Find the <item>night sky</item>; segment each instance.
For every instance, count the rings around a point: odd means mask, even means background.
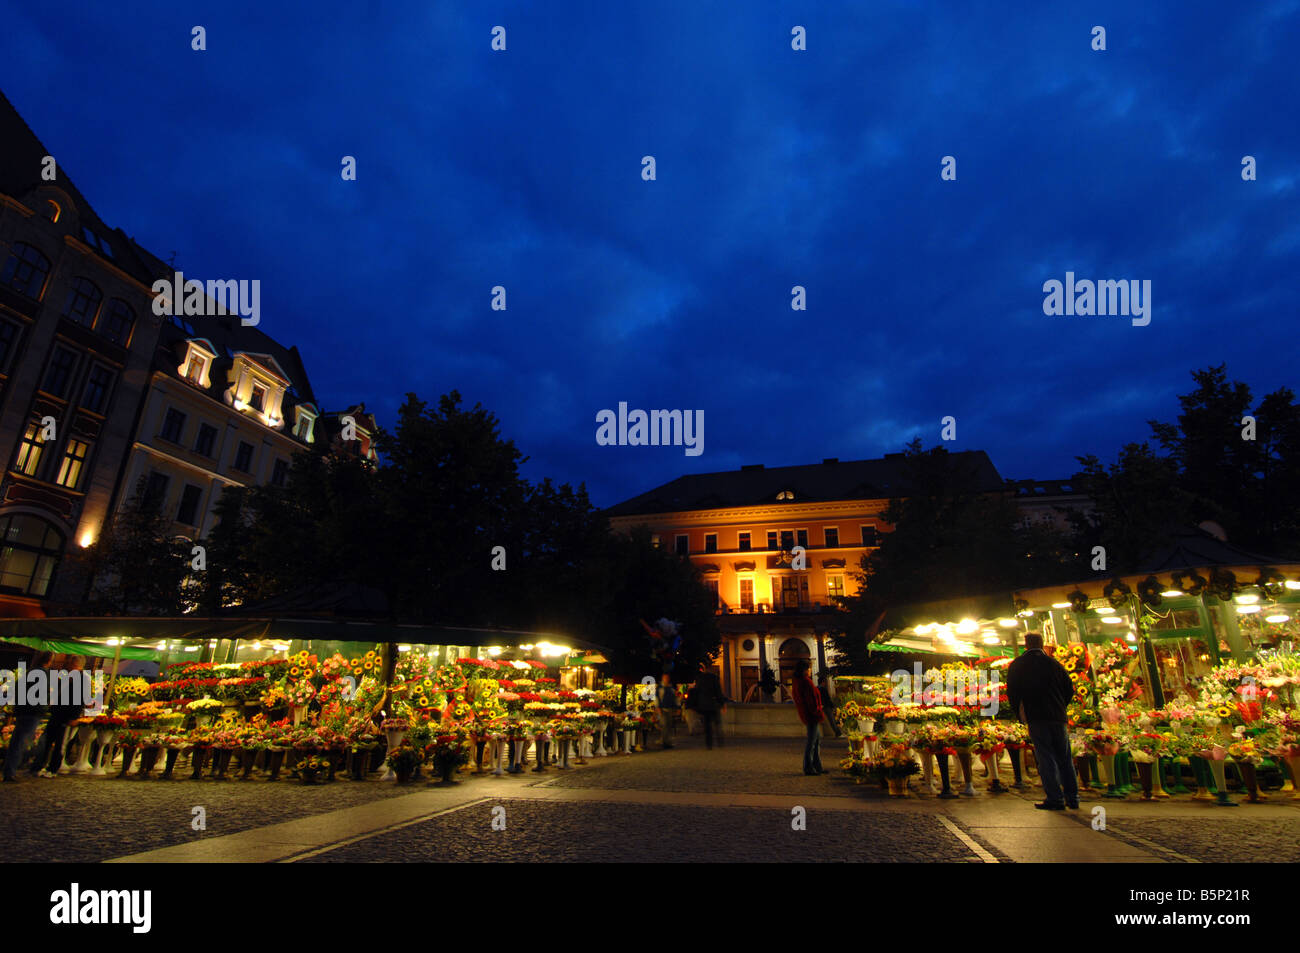
[[[881,456],[916,436],[936,444],[944,414],[957,417],[957,449],[985,449],[1006,478],[1068,477],[1082,452],[1110,459],[1124,442],[1148,438],[1147,418],[1173,420],[1193,369],[1220,362],[1262,394],[1296,382],[1300,2],[980,4],[780,2],[367,2],[174,4],[8,4],[0,40],[0,86],[103,218],[193,277],[261,279],[263,330],[302,351],[318,400],[331,412],[361,399],[388,425],[407,390],[432,401],[451,388],[493,410],[529,460],[525,475],[585,483],[602,507],[685,473]],[[681,447],[597,447],[595,414],[622,401],[632,408],[705,410],[704,454],[688,457]],[[1042,283],[1076,277],[1152,281],[1151,324],[1135,328],[1127,317],[1044,316]],[[790,310],[792,286],[807,288],[807,312]],[[1242,156],[1257,157],[1258,181],[1241,180]],[[492,286],[507,288],[508,311],[490,309]],[[807,52],[791,51],[793,26],[807,27]],[[341,180],[342,156],[357,157],[357,181]],[[940,180],[942,156],[956,157],[957,181]],[[191,50],[192,26],[207,28],[207,51]],[[642,181],[642,155],[656,157],[657,181]],[[492,27],[506,27],[507,51],[491,51]],[[1106,52],[1091,50],[1093,25],[1106,27]]]

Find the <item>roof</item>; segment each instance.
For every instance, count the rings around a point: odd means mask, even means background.
[[[605,510],[607,516],[614,517],[777,503],[777,494],[787,490],[793,491],[793,503],[862,499],[885,499],[908,495],[909,463],[904,453],[895,453],[876,459],[779,467],[747,466],[735,471],[685,475]],[[1001,492],[1004,488],[1004,483],[985,451],[952,452],[948,457],[967,482],[971,492]]]
[[[51,153],[27,124],[12,103],[0,92],[0,179],[0,192],[22,201],[31,193],[39,189],[51,187],[56,188],[72,199],[76,205],[75,212],[81,226],[109,239],[112,255],[105,255],[91,243],[87,243],[93,250],[111,264],[144,284],[149,285],[168,270],[165,264],[135,243],[133,239],[119,228],[112,228],[103,221],[73,182],[62,164],[56,163],[56,180],[47,183],[41,176],[44,158]]]

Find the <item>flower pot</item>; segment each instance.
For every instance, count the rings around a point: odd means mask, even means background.
[[[1074,756],[1073,760],[1076,770],[1080,790],[1091,790],[1091,779],[1089,759],[1084,755]]]
[[[484,773],[483,761],[486,745],[486,739],[480,739],[475,742],[475,763],[474,774],[480,774]]]
[[[1226,785],[1225,762],[1218,758],[1213,758],[1209,760],[1210,770],[1215,782],[1217,793],[1217,806],[1238,806],[1236,802],[1229,799]]]
[[[962,769],[964,784],[960,794],[964,796],[975,796],[976,793],[973,784],[973,780],[971,754],[971,749],[967,747],[957,748],[957,756]]]
[[[240,754],[240,780],[249,780],[255,765],[258,752],[254,749],[241,749]]]
[[[1168,788],[1169,794],[1183,794],[1190,793],[1191,789],[1187,788],[1184,782],[1182,768],[1183,763],[1182,759],[1174,758],[1169,758],[1168,761],[1170,766],[1172,782]]]
[[[1116,777],[1115,754],[1100,754],[1098,757],[1106,783],[1106,790],[1102,797],[1120,799],[1125,797],[1116,784]]]
[[[165,759],[164,770],[159,779],[168,780],[172,779],[174,766],[180,752],[179,748],[168,747]]]
[[[1021,764],[1022,756],[1022,750],[1020,747],[1008,748],[1009,756],[1013,772],[1013,780],[1012,787],[1017,790],[1025,790],[1028,786],[1024,781]]]
[[[505,774],[504,759],[505,741],[500,738],[494,738],[489,740],[489,760],[492,766],[491,773],[495,776],[499,776]]]
[[[90,758],[90,744],[91,738],[94,733],[94,729],[89,723],[77,726],[75,736],[80,746],[77,762],[70,766],[64,764],[63,769],[68,773],[86,773],[91,771]]]
[[[449,756],[444,758],[438,759],[437,768],[439,772],[440,778],[436,783],[442,786],[450,786],[458,783],[455,778],[456,766],[455,759]]]
[[[233,749],[219,749],[215,754],[214,759],[216,767],[214,778],[217,780],[227,780],[227,771],[233,756]]]
[[[542,736],[538,736],[535,740],[536,751],[534,772],[544,772],[547,770],[546,766],[549,759],[549,751],[550,745],[549,740],[545,740]]]
[[[1168,798],[1170,795],[1164,790],[1161,765],[1161,759],[1156,757],[1153,765],[1152,786],[1152,797],[1156,799]]]
[[[1154,767],[1152,763],[1148,762],[1137,762],[1137,768],[1143,793],[1142,795],[1143,799],[1148,800],[1152,799]]]
[[[123,753],[122,767],[118,775],[119,778],[127,778],[129,769],[134,760],[135,754],[137,749],[137,745],[124,745],[122,749]]]
[[[934,756],[932,752],[928,750],[921,751],[922,775],[921,790],[928,794],[933,794],[933,770]]]
[[[572,740],[566,738],[558,740],[559,748],[559,762],[557,767],[561,769],[568,769],[570,765],[569,761],[571,752]]]
[[[207,765],[210,749],[206,747],[195,747],[191,753],[191,759],[192,771],[191,780],[197,781],[202,779],[204,767]]]
[[[145,779],[149,777],[158,760],[162,750],[160,746],[153,745],[142,748],[141,753],[141,763],[136,775],[137,779]]]
[[[1267,799],[1267,795],[1260,792],[1258,787],[1257,766],[1249,761],[1238,761],[1237,766],[1241,774],[1243,783],[1249,793],[1248,803],[1259,803]]]
[[[954,799],[959,796],[953,792],[950,785],[949,764],[949,755],[945,752],[936,754],[942,786],[940,793],[936,796],[943,799]]]
[[[95,762],[89,773],[97,776],[106,774],[110,758],[110,744],[116,732],[111,728],[96,728],[95,733],[99,748]]]
[[[607,724],[607,720],[603,719],[597,721],[595,732],[596,746],[594,756],[599,757],[604,757],[609,755],[605,745],[605,737]]]
[[[387,750],[390,752],[394,751],[401,743],[404,739],[406,735],[406,729],[390,729],[385,732],[387,743]],[[388,765],[386,771],[380,780],[390,780],[395,776],[395,772],[392,766]]]
[[[268,780],[273,782],[280,780],[280,772],[283,766],[285,760],[286,750],[282,748],[277,749],[268,749],[268,765],[270,772]]]
[[[398,784],[407,784],[411,781],[414,770],[414,766],[402,766],[394,769],[395,778]]]
[[[630,755],[633,751],[635,742],[635,730],[624,730],[624,748],[621,753]]]
[[[991,779],[989,789],[990,793],[1003,793],[1007,790],[1001,781],[1000,774],[1000,765],[1001,753],[996,751],[990,754],[986,761]]]
[[[304,767],[299,769],[299,779],[305,785],[311,785],[317,783],[318,773],[318,769],[313,767],[309,768]]]
[[[907,777],[886,777],[889,796],[894,797],[907,797]]]

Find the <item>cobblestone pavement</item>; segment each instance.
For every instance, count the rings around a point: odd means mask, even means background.
[[[823,861],[917,861],[978,862],[978,858],[933,817],[915,816],[900,824],[898,815],[816,811],[809,812],[806,830],[793,831],[791,811],[778,809],[683,807],[655,804],[503,800],[498,803],[481,803],[432,820],[366,839],[310,858],[310,862],[359,862],[502,861],[532,863],[565,862],[723,862],[756,863]],[[492,807],[504,807],[506,830],[492,830]]]
[[[1117,819],[1112,826],[1112,835],[1146,846],[1152,845],[1203,863],[1300,863],[1300,815],[1293,819],[1252,817],[1244,812],[1231,819],[1200,816],[1194,818],[1182,817],[1164,819],[1153,817]],[[1148,843],[1143,844],[1132,834]]]
[[[326,785],[306,785],[284,778],[274,784],[263,780],[237,781],[143,780],[67,775],[52,779],[33,779],[0,785],[0,860],[7,862],[98,862],[121,855],[213,837],[408,793],[393,783],[339,781]],[[206,830],[193,830],[193,807],[202,806],[206,813]]]

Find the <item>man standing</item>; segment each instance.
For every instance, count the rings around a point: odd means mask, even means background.
[[[806,741],[803,766],[805,775],[824,774],[820,759],[820,723],[823,717],[823,708],[819,692],[809,676],[810,664],[807,660],[801,659],[796,662],[792,682],[792,695],[799,718],[806,727]]]
[[[1025,652],[1007,668],[1007,697],[1012,710],[1027,727],[1034,749],[1046,800],[1034,806],[1041,810],[1062,810],[1066,807],[1078,808],[1078,789],[1066,728],[1066,708],[1073,694],[1073,687],[1068,674],[1062,665],[1044,652],[1042,634],[1028,631],[1024,636]]]
[[[689,695],[688,704],[699,716],[703,723],[706,745],[710,750],[713,746],[713,731],[716,723],[719,727],[718,744],[722,744],[720,725],[720,713],[726,701],[717,675],[709,669],[702,668]]]
[[[676,692],[670,680],[670,676],[666,674],[661,677],[658,698],[658,706],[661,734],[661,743],[663,748],[668,749],[673,748],[674,721],[679,704]]]
[[[22,762],[28,744],[33,736],[44,714],[44,706],[32,703],[24,690],[20,701],[17,697],[13,701],[15,720],[15,726],[4,762],[3,773],[3,781],[10,782],[17,780],[16,773]],[[40,677],[48,680],[48,668],[54,656],[48,652],[38,652],[33,658],[31,668],[22,672],[24,678],[32,671],[41,671]]]

